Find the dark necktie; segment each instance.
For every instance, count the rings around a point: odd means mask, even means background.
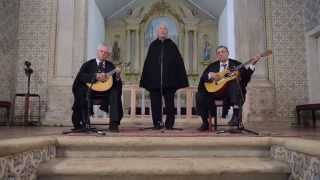
[[[98,65],[98,72],[101,73],[105,71],[105,62],[101,61],[100,61]]]
[[[222,64],[223,70],[223,71],[226,70],[227,66],[227,64]]]

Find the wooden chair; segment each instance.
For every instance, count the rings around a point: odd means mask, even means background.
[[[0,101],[0,108],[4,108],[6,111],[6,121],[7,125],[10,125],[10,118],[11,106],[11,102],[7,101]]]
[[[297,121],[298,125],[301,125],[300,112],[303,111],[311,111],[312,115],[313,125],[314,129],[316,126],[316,113],[314,113],[318,110],[320,110],[320,103],[313,103],[311,104],[305,104],[297,105],[296,107]]]
[[[104,106],[103,104],[105,96],[102,94],[97,93],[93,95],[91,95],[91,104],[90,115],[93,115],[94,114],[93,109],[93,105],[100,105],[100,109],[103,111],[106,111],[107,114],[109,111],[109,105],[108,101]],[[90,122],[91,125],[109,125],[109,123],[108,122],[104,123],[92,123]]]
[[[215,100],[212,108],[211,112],[209,112],[208,123],[209,121],[209,129],[210,133],[212,131],[212,127],[214,127],[214,130],[217,131],[219,125],[220,126],[228,126],[230,125],[218,124],[217,120],[218,118],[218,108],[222,108],[227,105],[228,106],[225,101],[221,100]],[[214,119],[214,123],[212,123],[212,116]],[[224,112],[221,114],[223,114],[228,112]]]

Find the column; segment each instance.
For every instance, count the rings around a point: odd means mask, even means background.
[[[80,67],[86,60],[87,19],[88,6],[87,0],[58,0],[57,3],[56,24],[53,24],[57,27],[55,37],[55,43],[53,47],[55,47],[54,59],[49,60],[50,75],[48,79],[48,86],[47,109],[43,123],[50,125],[57,124],[70,125],[71,123],[70,119],[72,111],[71,109],[73,101],[73,97],[71,91],[73,80]]]
[[[189,48],[188,50],[189,41],[188,38],[189,40],[188,35],[188,31],[186,28],[185,32],[185,36],[184,47],[184,57],[185,67],[188,74],[190,71],[189,63],[188,63],[189,61],[189,57],[188,52]]]
[[[127,62],[131,62],[130,55],[130,41],[131,37],[130,36],[130,30],[128,29],[126,30],[127,44]],[[129,69],[131,69],[130,67]],[[130,66],[131,68],[131,65]]]
[[[192,117],[192,103],[193,105],[192,100],[192,88],[185,88],[186,96],[186,117],[187,119],[191,119]]]
[[[198,39],[197,37],[198,33],[195,29],[194,31],[193,42],[193,48],[194,46],[193,53],[193,59],[192,63],[193,61],[192,68],[193,66],[192,70],[192,73],[197,73],[197,69],[198,57]]]
[[[139,71],[139,33],[138,35],[139,29],[135,29],[135,34],[134,32],[135,36],[135,59],[134,66],[135,66],[134,70],[137,74]]]
[[[57,78],[71,78],[72,74],[72,67],[73,51],[74,23],[75,6],[74,0],[59,0],[58,4],[57,23],[56,52],[56,56],[54,65],[54,77]]]
[[[236,57],[242,61],[247,61],[256,54],[265,51],[266,47],[266,34],[265,19],[265,15],[264,0],[247,0],[237,1],[235,0],[234,3],[235,27],[236,49]],[[256,69],[254,77],[260,79],[268,79],[267,61],[263,60],[256,65]]]

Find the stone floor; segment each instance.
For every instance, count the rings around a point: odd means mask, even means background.
[[[133,120],[131,119],[124,119],[120,127],[120,133],[111,133],[106,130],[106,136],[110,137],[115,136],[122,136],[129,137],[127,136],[150,137],[150,136],[159,137],[163,136],[170,137],[193,137],[224,136],[255,136],[255,135],[245,132],[238,134],[234,134],[226,133],[218,134],[215,132],[199,132],[196,130],[200,125],[200,119],[195,118],[190,120],[181,119],[177,119],[175,127],[183,128],[183,130],[164,131],[154,130],[140,130],[144,127],[152,126],[150,120],[138,118]],[[309,139],[320,139],[320,128],[304,127],[293,127],[288,123],[284,124],[274,123],[267,123],[259,122],[257,123],[246,123],[245,126],[248,129],[258,132],[260,136],[285,137],[299,137]],[[0,139],[16,138],[20,137],[43,136],[53,136],[62,135],[62,132],[71,128],[70,126],[65,127],[29,126],[14,126],[10,127],[6,126],[0,126]],[[89,134],[86,133],[73,133],[69,135],[76,136],[84,136]],[[102,119],[93,119],[94,123],[106,122],[108,120]],[[101,126],[96,126],[96,127],[107,130],[108,126],[103,125]],[[228,127],[219,127],[219,130],[228,129]],[[95,135],[97,134],[91,133],[89,135]]]

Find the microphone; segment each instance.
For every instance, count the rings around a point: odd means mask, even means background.
[[[25,63],[25,66],[30,67],[31,65],[32,64],[28,61],[25,61],[24,65]]]
[[[33,73],[33,69],[29,66],[31,66],[31,63],[28,61],[26,61],[24,62],[25,66],[24,71],[25,69],[25,74],[28,76],[32,74]]]

